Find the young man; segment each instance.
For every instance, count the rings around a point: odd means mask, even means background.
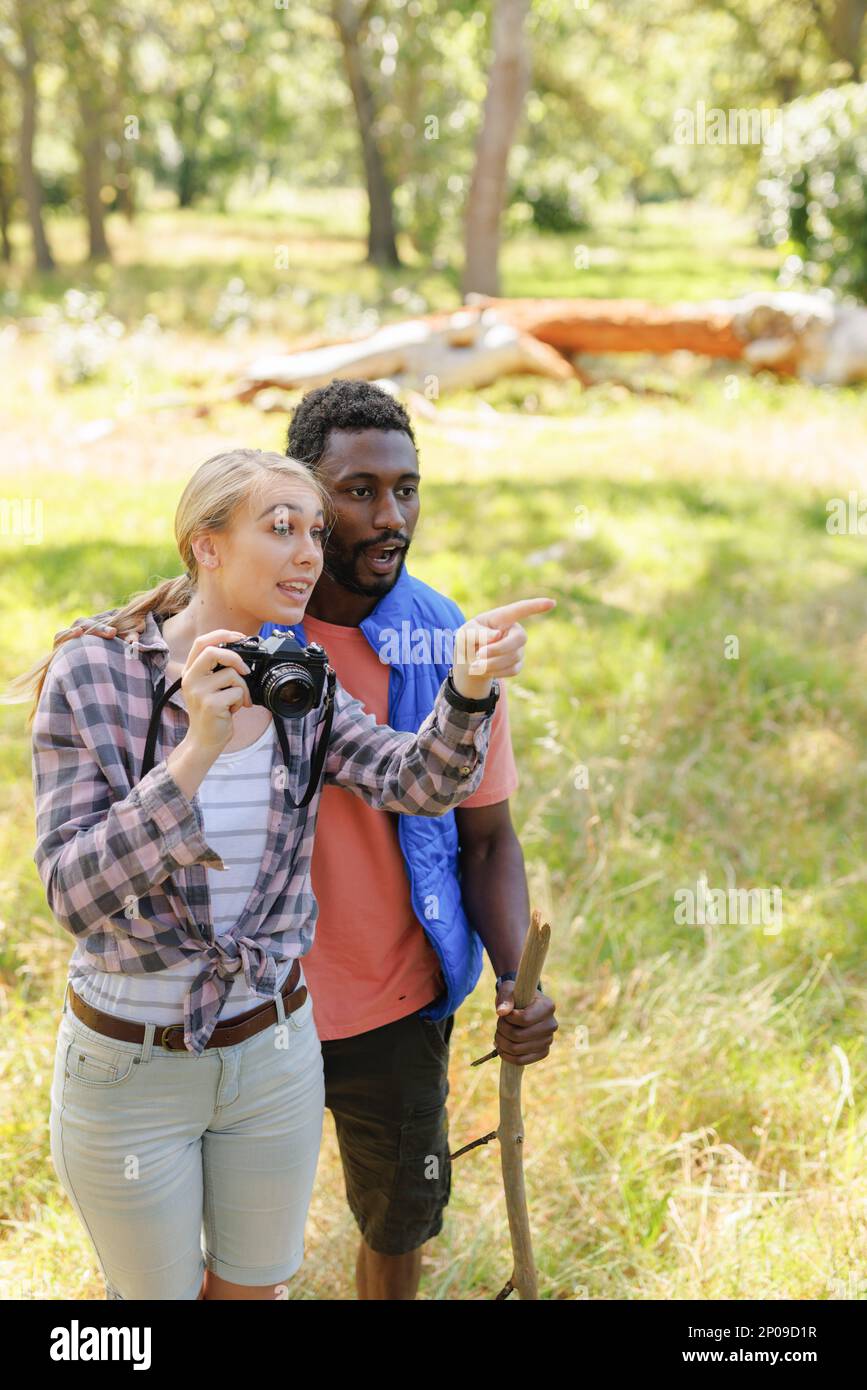
[[[413,1299],[418,1289],[422,1245],[440,1231],[451,1179],[446,1108],[449,1046],[455,1011],[479,979],[484,946],[498,977],[495,1045],[501,1056],[523,1065],[547,1056],[556,1027],[553,1002],[540,992],[527,1010],[513,1011],[510,997],[530,914],[522,852],[510,820],[508,799],[518,784],[503,693],[494,717],[487,765],[480,789],[453,814],[426,820],[373,810],[340,789],[324,788],[311,870],[319,911],[315,945],[305,961],[324,1058],[326,1102],[334,1117],[350,1207],[362,1234],[355,1272],[359,1299]],[[332,494],[337,520],[327,544],[324,567],[296,636],[323,644],[342,684],[378,718],[397,728],[416,730],[428,713],[451,660],[443,636],[464,622],[458,606],[409,574],[404,564],[419,516],[419,466],[413,430],[404,408],[381,389],[364,381],[337,380],[304,396],[290,422],[287,453],[317,470]]]
[[[422,1246],[440,1231],[451,1184],[447,1115],[449,1043],[456,1010],[478,982],[485,949],[497,976],[495,1047],[508,1060],[527,1065],[547,1056],[556,1027],[553,1001],[542,993],[522,1012],[512,1009],[513,983],[529,921],[529,904],[522,852],[511,823],[508,799],[517,786],[504,689],[495,711],[484,777],[477,792],[455,812],[436,818],[400,816],[374,810],[339,788],[322,791],[312,863],[312,883],[320,907],[314,947],[304,959],[324,1061],[326,1104],[334,1116],[350,1207],[362,1234],[355,1271],[359,1299],[413,1299],[418,1291]],[[419,516],[419,466],[413,430],[404,408],[378,387],[363,381],[337,380],[304,396],[291,419],[287,453],[316,469],[331,493],[337,519],[326,546],[324,567],[295,636],[323,644],[343,686],[381,722],[414,732],[428,715],[451,660],[443,638],[464,622],[456,604],[409,574],[404,564]]]

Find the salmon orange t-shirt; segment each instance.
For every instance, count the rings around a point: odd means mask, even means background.
[[[354,1036],[393,1022],[429,1004],[444,988],[438,958],[412,908],[408,875],[399,843],[397,814],[374,809],[344,788],[325,786],[322,791],[312,861],[312,886],[320,908],[313,946],[302,962],[311,991],[316,1025],[322,1041]],[[389,665],[382,663],[360,629],[326,623],[308,616],[303,620],[307,640],[322,644],[341,684],[381,723],[388,723]],[[519,783],[510,739],[505,682],[501,682],[483,778],[477,791],[462,803],[462,807],[487,806],[510,797]]]

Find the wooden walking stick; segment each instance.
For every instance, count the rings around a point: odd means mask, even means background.
[[[506,1299],[516,1288],[523,1300],[538,1300],[538,1290],[524,1180],[523,1161],[524,1132],[521,1105],[521,1090],[524,1067],[502,1059],[500,1075],[500,1123],[498,1131],[503,1179],[513,1255],[513,1273],[496,1300]],[[523,949],[513,996],[515,1008],[526,1008],[533,999],[547,953],[550,939],[550,924],[542,924],[541,913],[534,909]]]
[[[539,1300],[523,1174],[523,1122],[521,1108],[521,1087],[524,1067],[501,1059],[500,1086],[500,1123],[498,1129],[465,1145],[449,1156],[452,1160],[495,1139],[500,1139],[502,1171],[513,1256],[513,1273],[494,1301],[505,1300],[516,1288],[522,1299]],[[518,969],[513,998],[515,1008],[526,1008],[534,997],[547,954],[550,938],[550,925],[542,922],[541,913],[534,908]],[[496,1049],[470,1064],[476,1067],[500,1055]]]

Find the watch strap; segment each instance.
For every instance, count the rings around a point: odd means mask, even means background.
[[[480,700],[470,698],[463,695],[456,689],[452,677],[452,671],[450,667],[447,677],[446,683],[449,699],[454,707],[466,712],[492,713],[499,698],[499,683],[495,678],[488,696]]]
[[[517,981],[517,972],[509,971],[498,976],[496,980],[497,988],[505,980]],[[541,979],[537,984],[537,990],[543,992]]]

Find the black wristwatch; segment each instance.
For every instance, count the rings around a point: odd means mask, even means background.
[[[466,712],[492,713],[499,698],[499,682],[493,678],[491,690],[486,698],[479,700],[471,699],[460,694],[455,687],[452,677],[452,669],[449,668],[446,685],[450,702],[456,708]]]
[[[516,972],[508,971],[497,977],[496,984],[498,988],[503,981],[508,980],[515,981],[517,980],[517,976]],[[543,992],[541,980],[537,984],[537,991]]]

